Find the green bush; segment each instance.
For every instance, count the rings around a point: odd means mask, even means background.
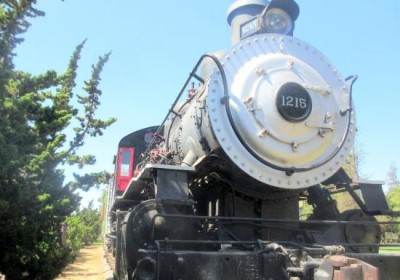
[[[98,210],[94,209],[91,202],[88,207],[76,212],[76,213],[67,218],[66,222],[67,226],[67,246],[71,251],[71,261],[79,254],[79,250],[85,246],[95,243],[98,239],[101,233],[101,216]]]

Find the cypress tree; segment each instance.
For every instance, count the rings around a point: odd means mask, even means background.
[[[15,69],[13,62],[16,47],[23,42],[22,34],[30,27],[29,20],[35,17],[44,16],[43,12],[35,9],[36,0],[3,0],[0,4],[0,253],[0,271],[10,279],[52,279],[58,274],[69,258],[70,250],[62,246],[60,238],[61,224],[78,208],[80,197],[74,192],[78,189],[88,190],[95,185],[108,180],[108,174],[104,172],[80,175],[75,175],[76,181],[68,183],[64,183],[64,172],[62,168],[72,165],[80,167],[95,163],[95,157],[91,155],[78,155],[79,148],[83,146],[86,137],[96,137],[102,135],[104,130],[114,122],[114,118],[103,120],[96,118],[95,113],[99,106],[102,92],[99,88],[100,77],[103,67],[109,58],[109,53],[99,57],[99,61],[92,66],[92,75],[85,81],[84,94],[79,95],[75,94],[78,64],[85,42],[78,45],[72,55],[64,74],[49,70],[42,74],[36,75]],[[73,130],[75,134],[69,141],[66,132],[73,122],[79,124]],[[77,102],[81,107],[74,106]]]

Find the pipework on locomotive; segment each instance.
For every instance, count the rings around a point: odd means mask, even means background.
[[[380,182],[356,181],[349,177],[342,167],[353,147],[356,128],[355,110],[352,99],[352,91],[356,76],[342,77],[333,64],[316,48],[293,36],[296,21],[301,11],[294,0],[236,0],[228,10],[228,22],[232,28],[232,47],[224,52],[201,56],[161,124],[136,131],[122,138],[119,144],[115,164],[115,181],[110,187],[107,237],[109,241],[109,250],[115,258],[115,279],[394,279],[400,279],[399,256],[379,254],[381,231],[376,215],[396,216],[400,214],[389,210]],[[332,193],[348,192],[359,207],[340,213]],[[300,219],[299,204],[306,201],[312,206],[313,212],[307,219]]]

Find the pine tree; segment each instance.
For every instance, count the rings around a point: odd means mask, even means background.
[[[99,87],[101,71],[111,54],[102,55],[92,69],[92,75],[84,84],[85,95],[75,95],[78,64],[85,42],[79,44],[70,59],[66,71],[60,74],[52,70],[39,75],[35,75],[16,69],[13,63],[15,48],[24,40],[20,37],[30,26],[29,19],[45,14],[34,8],[36,0],[8,0],[0,2],[0,252],[0,271],[10,279],[53,279],[68,259],[70,251],[62,246],[60,239],[60,228],[65,219],[78,207],[80,198],[74,191],[80,189],[88,190],[94,185],[108,180],[106,171],[93,174],[75,175],[75,182],[65,183],[62,166],[75,165],[79,167],[96,163],[93,155],[79,156],[78,151],[88,136],[95,137],[102,135],[104,130],[116,120],[112,118],[104,120],[96,118],[95,114],[100,104],[101,91]],[[73,139],[69,141],[65,131],[74,122],[78,123]],[[81,112],[73,104],[75,98],[82,107]]]

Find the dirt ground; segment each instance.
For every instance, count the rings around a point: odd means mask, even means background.
[[[100,244],[86,247],[81,250],[80,254],[75,261],[75,262],[67,266],[60,276],[54,280],[79,280],[83,279],[88,280],[112,280],[112,272],[106,264],[104,256],[104,252],[103,245]]]

